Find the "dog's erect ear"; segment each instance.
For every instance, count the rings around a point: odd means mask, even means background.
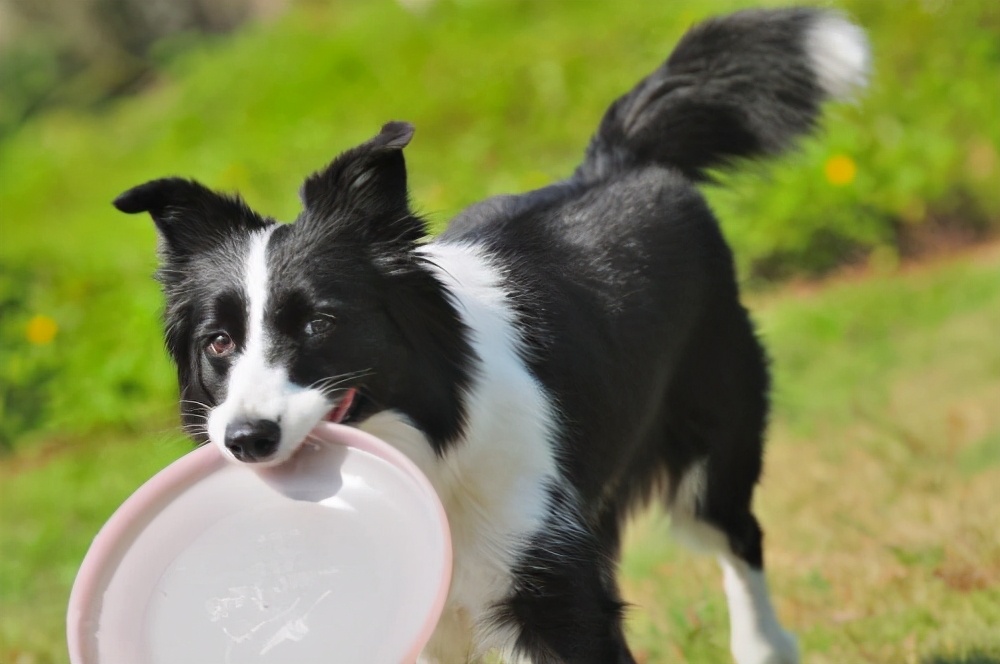
[[[217,244],[234,231],[249,231],[261,229],[267,226],[267,222],[251,210],[239,199],[217,193],[194,181],[178,178],[166,178],[151,181],[133,188],[119,195],[112,203],[118,210],[128,213],[148,212],[152,217],[164,241],[167,252],[172,257],[182,257],[203,251]]]
[[[416,242],[427,232],[421,219],[412,214],[409,205],[406,168],[402,150],[411,141],[414,131],[412,124],[401,122],[391,122],[384,125],[378,135],[366,142],[341,154],[323,170],[307,178],[300,192],[305,211],[301,221],[307,225],[321,227],[368,242]]]

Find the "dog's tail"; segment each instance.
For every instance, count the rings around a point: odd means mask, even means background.
[[[685,34],[667,61],[609,108],[587,150],[585,160],[576,171],[575,178],[586,181],[602,180],[622,171],[653,164],[675,167],[694,180],[707,180],[707,169],[727,166],[737,159],[777,154],[790,147],[795,138],[810,131],[818,120],[820,103],[829,98],[844,98],[867,81],[869,53],[865,32],[838,14],[811,8],[744,11],[701,23]]]

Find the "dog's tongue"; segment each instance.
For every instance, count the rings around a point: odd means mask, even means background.
[[[349,388],[335,407],[326,415],[326,420],[335,423],[340,423],[348,413],[355,398],[357,390],[354,388]]]

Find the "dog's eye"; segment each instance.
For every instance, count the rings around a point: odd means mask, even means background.
[[[304,331],[307,336],[313,336],[325,333],[331,331],[335,325],[335,320],[331,317],[323,317],[311,320],[307,322],[304,328]]]
[[[216,357],[225,357],[231,354],[235,349],[235,343],[230,335],[224,332],[221,332],[212,337],[206,349],[209,354]]]

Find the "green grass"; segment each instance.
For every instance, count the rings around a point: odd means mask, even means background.
[[[438,229],[462,206],[491,194],[528,189],[569,173],[608,102],[660,62],[687,25],[708,15],[749,5],[741,0],[438,2],[422,14],[382,1],[301,4],[277,22],[251,25],[230,38],[160,44],[156,77],[146,91],[93,110],[65,108],[37,117],[0,141],[0,454],[0,538],[0,663],[65,662],[61,633],[68,586],[93,533],[128,493],[185,449],[175,429],[175,377],[160,342],[153,229],[148,220],[118,215],[108,203],[120,190],[169,173],[195,177],[216,188],[241,191],[260,210],[287,220],[296,213],[301,178],[390,119],[413,120],[418,132],[407,152],[414,201]],[[869,94],[856,104],[830,107],[824,132],[786,160],[729,177],[707,192],[734,247],[742,279],[818,273],[850,256],[867,262],[866,276],[818,288],[807,283],[755,291],[750,300],[776,363],[775,418],[766,481],[760,498],[780,612],[802,638],[810,662],[1000,663],[1000,554],[994,528],[1000,521],[1000,383],[1000,260],[995,250],[931,268],[900,268],[901,240],[923,225],[976,234],[996,227],[1000,216],[1000,118],[995,114],[996,73],[1000,67],[1000,5],[990,0],[954,2],[845,0],[833,3],[869,28],[877,62]],[[662,521],[650,516],[637,525],[624,563],[636,650],[650,661],[725,662],[725,609],[715,566],[675,548]],[[852,181],[836,186],[823,173],[836,156],[848,157],[858,169]]]

